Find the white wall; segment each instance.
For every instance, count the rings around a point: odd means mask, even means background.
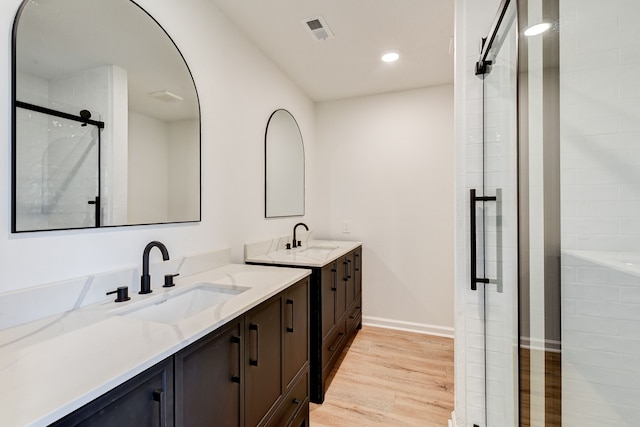
[[[453,334],[453,86],[444,86],[322,103],[317,106],[318,157],[316,166],[323,182],[320,211],[329,220],[318,232],[320,236],[346,240],[362,240],[364,269],[363,312],[365,322],[447,335]],[[344,221],[349,223],[350,233],[343,233]]]
[[[170,178],[168,173],[170,137],[169,132],[169,123],[136,111],[130,111],[128,122],[129,126],[128,139],[128,183],[127,222],[135,224],[167,222],[169,202],[168,198]]]
[[[143,246],[151,240],[163,240],[172,256],[187,255],[230,246],[234,262],[241,262],[243,243],[287,233],[299,218],[264,220],[263,169],[264,129],[269,116],[276,108],[285,108],[295,115],[304,138],[307,158],[313,158],[315,154],[314,105],[277,67],[252,45],[206,0],[141,0],[136,1],[160,22],[180,48],[194,76],[200,98],[202,115],[202,222],[193,224],[113,228],[98,230],[60,231],[11,235],[10,230],[11,114],[9,98],[11,77],[9,64],[0,68],[0,93],[6,94],[5,102],[0,103],[0,133],[7,142],[0,152],[0,200],[4,201],[0,216],[0,261],[3,275],[0,292],[121,268],[140,265]],[[4,40],[0,47],[0,57],[11,58],[11,28],[20,0],[6,0],[0,3],[0,26],[3,30]],[[307,215],[302,219],[313,227],[318,221],[314,215],[317,208],[314,163],[307,165]]]
[[[197,121],[193,120],[173,121],[169,125],[169,163],[168,167],[169,183],[168,195],[170,202],[168,208],[168,218],[173,221],[183,221],[187,218],[198,218],[200,214],[198,202],[200,196],[199,169],[188,166],[197,164],[199,157],[199,138]]]

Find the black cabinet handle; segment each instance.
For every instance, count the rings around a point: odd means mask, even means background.
[[[353,260],[349,259],[347,261],[347,279],[350,279],[352,277],[351,270],[352,265],[352,261]]]
[[[329,351],[333,352],[334,351],[336,350],[337,346],[337,344],[344,335],[344,333],[340,332],[342,333],[339,333],[337,338],[336,339],[334,343],[335,344],[330,347],[329,346]]]
[[[255,331],[255,359],[249,359],[249,364],[252,366],[258,366],[259,358],[259,325],[257,324],[251,324],[250,323],[249,328],[251,331]]]
[[[296,398],[295,399],[294,397],[293,402],[295,405],[299,405],[301,402],[302,401]]]
[[[360,271],[360,254],[358,253],[356,253],[354,254],[355,258],[355,271],[358,272]]]
[[[331,270],[333,274],[333,285],[331,289],[333,291],[337,291],[337,267],[335,267],[331,269]]]
[[[235,383],[240,383],[240,366],[241,362],[240,357],[241,353],[240,351],[241,337],[237,336],[233,336],[231,339],[231,343],[233,344],[237,344],[237,358],[236,356],[237,364],[237,374],[232,374],[231,377],[231,381]]]
[[[159,403],[159,427],[165,427],[166,425],[165,402],[165,398],[163,389],[157,389],[153,391],[152,396],[153,400]]]
[[[287,327],[286,329],[288,333],[293,333],[294,331],[294,300],[290,299],[287,299],[286,304],[291,306],[291,327]]]
[[[477,283],[489,283],[489,278],[481,278],[477,277],[477,239],[476,232],[477,234],[476,225],[476,202],[481,201],[495,201],[498,199],[494,196],[476,196],[476,189],[470,189],[470,264],[470,284],[471,290],[477,290]]]
[[[347,261],[343,261],[344,268],[344,272],[343,281],[346,282],[347,282],[349,278],[348,269],[348,265],[349,265]]]

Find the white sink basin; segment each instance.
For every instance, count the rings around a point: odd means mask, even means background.
[[[319,243],[321,244],[314,244],[308,247],[308,249],[328,250],[329,251],[333,250],[338,248],[338,246],[330,244],[325,244]]]
[[[297,252],[298,254],[315,258],[321,257],[319,258],[325,257],[331,252],[338,248],[336,246],[324,245],[314,245],[303,249]]]
[[[204,283],[200,283],[183,290],[177,290],[163,294],[150,300],[126,307],[112,312],[117,315],[126,316],[144,320],[168,324],[174,324],[186,319],[202,311],[218,305],[249,289],[248,287],[233,287]]]

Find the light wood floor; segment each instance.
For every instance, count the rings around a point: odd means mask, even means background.
[[[454,398],[453,389],[453,339],[364,326],[346,349],[326,393],[324,405],[310,404],[310,427],[388,426],[446,427],[453,407]]]

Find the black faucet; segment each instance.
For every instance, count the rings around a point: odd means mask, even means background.
[[[149,272],[149,255],[150,251],[153,247],[157,247],[161,251],[164,262],[165,261],[169,260],[169,254],[167,249],[164,244],[158,241],[153,241],[147,244],[143,252],[142,268],[142,272],[140,289],[139,294],[147,294],[152,292],[151,287],[151,280]]]
[[[298,242],[296,238],[296,231],[297,227],[301,225],[308,231],[309,231],[309,229],[307,225],[303,223],[299,223],[295,225],[293,229],[293,242],[292,247],[295,248],[298,246]]]

